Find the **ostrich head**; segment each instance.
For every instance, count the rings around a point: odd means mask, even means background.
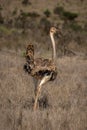
[[[58,34],[58,35],[60,38],[62,34],[60,29],[55,27],[51,27],[50,30],[50,35]]]
[[[53,34],[54,34],[58,31],[57,30],[55,27],[51,27],[50,29],[50,33]]]

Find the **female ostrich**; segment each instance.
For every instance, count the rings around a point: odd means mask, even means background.
[[[38,58],[34,59],[34,46],[31,44],[28,45],[26,51],[26,60],[27,62],[24,66],[25,71],[29,73],[33,78],[34,76],[35,81],[38,80],[36,81],[40,80],[40,82],[38,86],[37,87],[37,82],[35,82],[35,100],[33,109],[36,110],[37,106],[37,104],[40,92],[42,85],[49,81],[51,81],[55,79],[57,75],[56,60],[56,49],[55,44],[54,37],[53,37],[56,32],[58,32],[58,29],[54,28],[56,27],[51,27],[50,32],[50,37],[52,42],[53,52],[53,56],[51,60],[50,59],[46,59]]]

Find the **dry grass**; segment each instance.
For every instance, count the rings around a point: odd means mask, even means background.
[[[32,78],[26,74],[23,70],[23,65],[25,61],[23,57],[19,56],[21,54],[14,54],[16,55],[9,53],[0,51],[0,130],[86,130],[87,128],[87,57],[62,57],[57,59],[58,65],[58,74],[57,79],[53,82],[47,83],[47,84],[43,86],[41,94],[40,99],[43,99],[43,97],[46,97],[46,108],[40,107],[37,111],[33,112],[32,108],[34,97],[34,88],[32,80]]]

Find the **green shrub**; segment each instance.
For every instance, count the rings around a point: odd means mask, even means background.
[[[24,12],[22,9],[20,15],[20,16],[24,18],[27,17],[35,18],[41,16],[37,13],[35,12]]]
[[[78,17],[78,14],[76,13],[71,12],[67,11],[66,12],[62,6],[57,7],[59,6],[55,7],[57,8],[54,8],[54,14],[59,15],[62,19],[67,20],[76,20],[74,19]]]
[[[4,18],[2,14],[2,9],[3,9],[1,5],[0,6],[0,24],[3,24],[4,22]]]
[[[56,6],[58,7],[55,7],[53,12],[55,13],[53,14],[62,15],[64,11],[64,8],[61,6]]]
[[[22,3],[24,5],[29,5],[27,4],[31,5],[31,2],[28,0],[23,0]]]
[[[78,17],[78,14],[76,13],[71,12],[67,11],[65,11],[63,12],[63,16],[65,19],[72,20],[76,20],[74,19]]]
[[[12,13],[13,16],[17,14],[17,8],[15,8]]]
[[[21,15],[19,16],[24,18],[29,16],[29,13],[27,12],[25,12],[21,10],[20,14]]]
[[[84,27],[84,31],[85,29],[87,32],[87,23],[85,23]]]
[[[46,17],[50,17],[51,13],[47,8],[44,12],[44,13]]]
[[[30,12],[29,11],[28,16],[32,18],[36,18],[40,16],[38,13],[34,12]]]
[[[3,24],[4,22],[4,16],[3,18],[1,11],[0,14],[0,24]]]

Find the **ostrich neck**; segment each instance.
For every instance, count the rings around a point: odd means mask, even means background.
[[[52,43],[53,51],[52,55],[52,59],[54,62],[55,64],[56,58],[56,50],[54,38],[52,33],[50,33],[50,35]]]

